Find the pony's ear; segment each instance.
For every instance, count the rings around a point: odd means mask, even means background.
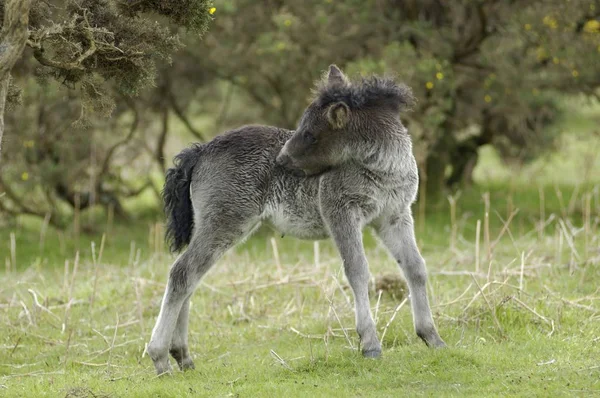
[[[343,102],[338,102],[329,106],[327,113],[327,118],[331,128],[336,129],[341,129],[346,126],[349,120],[350,116],[350,110],[347,104]]]
[[[344,85],[348,83],[348,79],[346,77],[343,73],[336,65],[332,64],[333,65],[330,65],[328,74],[327,81],[329,85]]]

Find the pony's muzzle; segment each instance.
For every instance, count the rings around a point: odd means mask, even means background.
[[[286,167],[290,167],[292,166],[292,162],[291,157],[282,151],[277,157],[276,160],[276,164],[280,166]]]
[[[276,164],[285,168],[290,171],[294,175],[300,177],[306,177],[306,172],[295,166],[293,161],[291,157],[282,151],[276,158]]]

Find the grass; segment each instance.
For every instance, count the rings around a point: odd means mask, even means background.
[[[410,307],[403,292],[373,289],[371,302],[384,350],[382,360],[366,360],[359,356],[352,301],[337,252],[330,241],[316,243],[278,237],[266,229],[232,251],[228,252],[205,278],[191,301],[190,346],[197,370],[158,379],[144,349],[157,315],[173,255],[165,251],[160,220],[147,215],[128,223],[108,223],[102,214],[90,219],[95,232],[87,235],[49,229],[43,235],[41,222],[23,217],[16,226],[0,231],[0,259],[5,263],[0,290],[0,396],[102,397],[265,396],[588,396],[600,393],[600,181],[591,173],[581,173],[569,180],[562,165],[553,158],[553,167],[532,166],[517,173],[502,172],[489,153],[476,173],[480,186],[462,191],[452,211],[448,200],[429,208],[425,218],[417,219],[418,240],[430,272],[429,291],[437,327],[449,347],[445,350],[429,350],[413,332]],[[364,241],[374,279],[398,274],[397,266],[368,231]],[[599,160],[574,155],[582,146],[576,139],[567,169],[578,170]],[[489,229],[485,222],[486,203],[481,194],[489,193]]]
[[[383,360],[363,360],[357,351],[359,343],[354,329],[352,302],[335,249],[330,242],[313,243],[274,237],[266,230],[224,256],[195,293],[191,309],[190,344],[198,369],[158,379],[143,349],[157,315],[172,255],[165,253],[161,240],[149,239],[157,228],[115,226],[107,238],[100,262],[100,234],[80,238],[80,245],[95,240],[95,251],[82,246],[76,267],[73,253],[67,265],[28,259],[31,265],[5,272],[0,290],[0,391],[7,396],[280,396],[315,396],[470,395],[585,396],[600,390],[600,292],[598,288],[600,279],[600,202],[590,200],[590,213],[576,206],[564,219],[557,213],[541,233],[531,221],[537,206],[531,207],[529,195],[514,191],[513,206],[521,209],[504,231],[497,215],[490,224],[490,242],[500,239],[491,251],[491,269],[482,228],[479,250],[479,271],[475,270],[477,253],[473,225],[484,209],[477,191],[466,191],[458,201],[456,223],[450,224],[448,212],[431,214],[426,223],[422,248],[430,269],[430,292],[437,325],[449,348],[438,352],[425,347],[413,333],[409,304],[398,307],[404,297],[392,298],[389,292],[373,293],[372,303],[380,335],[385,331]],[[396,266],[369,233],[365,239],[373,276],[396,273]],[[508,200],[492,189],[491,214],[496,210],[504,219]],[[113,244],[121,260],[106,260]],[[31,233],[31,224],[18,232],[21,238]],[[581,190],[577,203],[590,192]],[[451,231],[456,229],[456,240],[450,242]],[[130,240],[140,239],[131,250]],[[52,230],[45,239],[54,239]]]

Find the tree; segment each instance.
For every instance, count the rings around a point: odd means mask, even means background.
[[[97,204],[114,208],[117,214],[125,215],[121,202],[123,198],[138,194],[147,187],[151,187],[151,173],[133,177],[127,168],[136,162],[146,168],[149,160],[144,157],[150,151],[164,168],[163,148],[166,129],[160,132],[164,140],[153,149],[147,142],[153,134],[153,120],[149,115],[157,107],[145,105],[164,102],[161,96],[165,73],[172,61],[171,56],[183,47],[180,30],[185,29],[197,40],[204,34],[215,10],[210,0],[164,1],[68,0],[51,2],[35,1],[30,12],[25,51],[15,67],[11,86],[8,104],[7,123],[12,129],[7,136],[5,159],[0,176],[0,209],[9,214],[26,213],[42,217],[51,214],[50,222],[58,226],[64,225],[75,208],[84,209]],[[4,13],[4,2],[0,2],[0,12]],[[29,15],[21,9],[23,18]]]
[[[31,6],[31,0],[8,0],[3,8],[3,22],[2,29],[0,33],[0,160],[1,158],[2,140],[4,133],[4,111],[10,83],[10,71],[15,63],[21,55],[27,39],[27,30],[29,10]]]
[[[7,119],[19,137],[8,132],[1,184],[11,184],[0,204],[16,213],[30,209],[48,209],[51,200],[72,207],[76,197],[80,206],[96,203],[114,203],[146,186],[157,190],[135,171],[143,170],[145,175],[165,170],[168,154],[192,138],[201,142],[229,127],[247,123],[266,123],[293,129],[310,98],[312,85],[329,64],[336,63],[355,76],[372,73],[393,74],[412,87],[419,101],[413,112],[402,115],[412,135],[421,175],[430,195],[469,182],[481,145],[493,144],[506,160],[526,161],[552,146],[556,131],[552,126],[560,110],[557,100],[567,95],[597,96],[600,79],[597,63],[600,43],[600,0],[571,0],[565,3],[549,0],[418,0],[265,0],[222,0],[210,30],[200,42],[198,34],[176,35],[180,27],[203,32],[201,20],[212,18],[209,1],[107,0],[64,0],[53,3],[35,2],[30,15],[30,34],[24,56],[13,70],[14,80],[24,88],[22,112],[14,112]],[[67,150],[57,150],[63,142],[29,148],[42,132],[48,137],[72,137],[73,144],[84,157],[69,156]],[[53,91],[57,84],[71,88],[68,102],[53,92],[33,97],[40,82]],[[23,210],[7,197],[9,189],[19,198],[39,201]],[[34,196],[26,194],[35,180],[44,190]],[[66,173],[47,174],[52,170],[79,170],[74,179]],[[62,128],[47,109],[69,121]],[[13,84],[9,90],[10,106],[18,93]],[[171,127],[180,127],[186,135],[174,136]],[[23,126],[39,126],[25,134]],[[29,171],[29,181],[23,181],[23,173]]]
[[[424,0],[273,1],[228,0],[221,5],[219,17],[197,50],[199,63],[209,72],[228,82],[247,95],[250,102],[260,109],[264,121],[292,129],[309,99],[312,83],[330,62],[345,67],[351,75],[374,73],[395,74],[413,88],[419,101],[413,112],[404,116],[413,135],[422,178],[427,184],[427,191],[434,193],[470,181],[480,146],[492,143],[506,159],[525,160],[550,147],[554,137],[552,126],[558,112],[556,99],[567,94],[596,95],[600,82],[600,69],[596,68],[600,43],[600,1],[574,0],[567,2],[544,0],[460,0],[456,1]]]
[[[438,192],[444,187],[469,181],[477,159],[478,147],[492,143],[506,159],[527,160],[550,146],[555,136],[551,126],[558,112],[556,100],[564,95],[580,93],[594,97],[600,84],[600,70],[595,67],[600,53],[600,2],[585,0],[562,2],[544,0],[530,1],[499,1],[465,0],[450,2],[431,0],[422,2],[390,0],[384,17],[389,24],[398,28],[389,35],[390,42],[377,59],[371,58],[357,63],[360,70],[395,68],[400,76],[412,85],[421,101],[411,117],[423,158],[421,163],[429,192]]]
[[[168,25],[143,17],[150,13],[160,16],[169,23],[186,28],[200,35],[205,32],[211,19],[212,1],[208,0],[163,1],[75,0],[53,2],[35,1],[28,20],[30,0],[13,1],[0,3],[6,21],[2,31],[10,45],[5,58],[12,60],[0,69],[0,73],[6,74],[21,54],[25,43],[32,51],[32,55],[42,66],[37,73],[41,77],[52,77],[68,87],[79,91],[81,99],[81,114],[78,120],[82,124],[91,110],[108,116],[114,108],[114,98],[117,93],[134,97],[144,88],[152,85],[156,74],[156,62],[170,59],[170,55],[181,47],[179,37],[171,32]],[[29,23],[29,36],[25,35]],[[6,99],[7,88],[3,92]]]
[[[226,81],[247,96],[247,100],[261,110],[259,118],[268,123],[293,129],[307,103],[313,83],[332,61],[342,65],[368,54],[370,50],[366,36],[379,37],[379,26],[369,23],[374,14],[369,13],[370,2],[356,1],[281,1],[271,0],[260,2],[249,0],[228,0],[220,6],[219,15],[197,50],[198,62],[206,72]],[[354,18],[357,14],[363,17]]]

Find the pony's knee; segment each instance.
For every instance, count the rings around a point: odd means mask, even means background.
[[[405,258],[398,261],[405,274],[406,278],[413,284],[418,286],[426,284],[427,280],[427,273],[424,259],[419,255],[417,255],[410,258]]]
[[[186,294],[194,284],[192,280],[194,277],[195,271],[192,267],[194,266],[190,260],[191,256],[186,252],[176,260],[170,271],[169,280],[169,288],[172,293],[177,294]]]
[[[187,266],[180,266],[177,263],[170,271],[169,285],[170,289],[173,293],[183,293],[188,290],[189,282],[189,277],[190,271]]]

